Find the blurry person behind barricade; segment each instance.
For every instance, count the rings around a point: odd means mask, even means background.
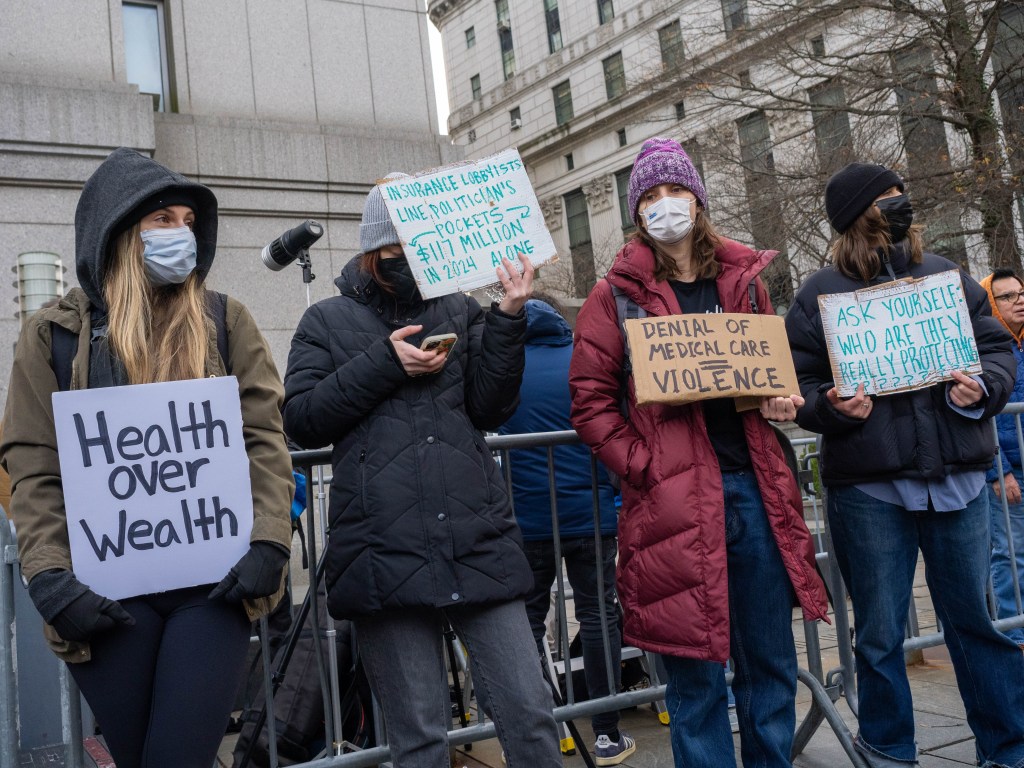
[[[552,448],[561,553],[572,590],[575,616],[580,625],[587,695],[595,699],[619,691],[621,671],[621,636],[615,593],[616,527],[615,490],[601,464],[592,475],[591,453],[583,444]],[[536,294],[527,303],[526,361],[519,408],[499,430],[500,434],[536,433],[571,429],[568,378],[572,349],[572,332],[556,299]],[[532,630],[541,653],[546,631],[545,620],[551,606],[551,588],[561,563],[555,563],[547,448],[515,449],[509,455],[514,511],[525,540],[525,549],[534,577],[534,586],[525,603]],[[596,739],[597,765],[619,764],[636,749],[632,739],[625,736],[627,748],[608,758],[600,755],[623,738],[618,729],[619,713],[615,711],[594,715],[591,720]],[[599,600],[605,600],[614,690],[609,690]],[[593,488],[596,482],[601,538],[600,560],[596,549]],[[598,573],[603,574],[603,593],[599,588]]]
[[[1006,330],[992,316],[986,291],[952,261],[924,251],[921,226],[913,224],[914,210],[901,177],[885,166],[854,162],[833,175],[825,189],[825,209],[837,236],[830,250],[831,263],[806,279],[786,317],[786,327],[805,404],[797,415],[799,426],[822,435],[820,466],[835,557],[851,597],[855,621],[859,733],[854,744],[870,766],[917,764],[914,711],[904,658],[903,645],[919,549],[925,560],[925,574],[936,615],[941,623],[981,766],[1024,766],[1024,657],[1015,644],[991,626],[985,598],[990,563],[989,504],[985,473],[993,466],[995,440],[990,419],[1002,409],[1014,385],[1016,366]],[[953,370],[953,378],[924,388],[879,396],[869,395],[862,381],[851,398],[838,396],[818,300],[821,295],[846,293],[906,278],[919,278],[957,269],[982,370],[976,377]]]
[[[989,499],[991,526],[991,578],[998,619],[1018,616],[1012,561],[1016,562],[1018,583],[1024,576],[1024,504],[1022,498],[1024,475],[1017,426],[1018,417],[1013,415],[996,416],[1000,453],[986,475],[990,488]],[[1000,269],[980,281],[987,292],[993,316],[1005,326],[1013,338],[1013,351],[1016,362],[1016,376],[1009,402],[1024,403],[1024,281],[1012,270]],[[1018,627],[1004,631],[1006,635],[1024,650],[1024,628]],[[1008,504],[1009,528],[1003,508],[1003,488]]]
[[[522,255],[522,274],[506,259],[494,274],[506,293],[486,314],[472,297],[458,292],[423,301],[379,187],[374,187],[366,200],[360,230],[360,250],[335,281],[341,295],[316,303],[304,314],[293,337],[286,376],[285,427],[292,440],[309,449],[333,444],[329,539],[326,552],[326,586],[331,616],[355,621],[358,651],[385,717],[392,760],[397,767],[448,768],[449,691],[442,646],[445,623],[450,623],[468,650],[478,698],[488,700],[509,766],[544,768],[561,765],[551,694],[544,681],[522,601],[533,581],[501,476],[480,430],[498,428],[517,407],[527,319],[522,308],[532,291],[533,267]],[[456,334],[454,347],[420,348],[428,336]]]
[[[676,141],[656,137],[644,142],[629,179],[628,206],[639,233],[620,250],[605,279],[598,282],[578,315],[570,379],[573,426],[601,460],[622,479],[622,507],[619,520],[618,594],[624,611],[624,641],[663,655],[668,676],[666,697],[675,763],[679,767],[721,768],[736,763],[723,664],[732,655],[743,765],[789,767],[794,732],[797,661],[792,628],[794,596],[809,621],[826,617],[826,592],[815,567],[814,548],[803,518],[802,497],[770,421],[791,421],[803,400],[798,394],[760,399],[759,408],[738,413],[733,399],[714,399],[680,405],[654,403],[638,407],[623,326],[626,317],[718,312],[772,313],[767,291],[758,276],[778,252],[756,251],[717,234],[708,216],[705,186],[688,155]]]
[[[23,327],[12,368],[0,454],[13,482],[11,509],[16,528],[21,566],[31,598],[47,624],[46,635],[54,652],[66,662],[96,718],[117,765],[210,766],[215,759],[244,668],[251,621],[273,608],[283,591],[283,571],[289,555],[290,528],[287,511],[292,493],[291,466],[281,425],[282,387],[267,345],[246,308],[234,299],[205,290],[204,283],[216,253],[217,203],[213,192],[130,149],[115,150],[87,180],[75,212],[76,261],[79,284],[54,307],[38,311]],[[54,392],[225,376],[237,377],[255,517],[248,551],[219,583],[112,601],[75,578],[64,499],[76,489],[63,487],[51,401]]]

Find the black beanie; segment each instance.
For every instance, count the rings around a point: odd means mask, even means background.
[[[828,218],[835,230],[840,233],[845,232],[862,213],[871,205],[878,196],[894,186],[904,191],[903,181],[895,172],[880,165],[861,163],[851,163],[833,175],[827,184],[825,192],[825,205]]]

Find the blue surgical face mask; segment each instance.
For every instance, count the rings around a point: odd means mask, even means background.
[[[175,228],[162,228],[143,230],[140,235],[144,243],[144,265],[147,276],[154,286],[164,286],[183,283],[197,266],[197,246],[194,234],[187,226]]]

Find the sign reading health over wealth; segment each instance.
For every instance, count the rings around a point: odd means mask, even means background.
[[[975,375],[982,370],[959,272],[951,270],[917,279],[905,279],[847,293],[822,295],[818,298],[830,361],[838,394],[843,397],[853,396],[862,382],[868,394],[883,395],[927,387],[951,377],[952,370]]]
[[[518,150],[513,148],[486,158],[387,182],[382,187],[384,199],[424,299],[478,288],[498,282],[496,269],[506,257],[519,269],[519,255],[524,254],[536,268],[554,258],[556,252]]]
[[[729,313],[706,313],[625,320],[638,405],[655,402],[682,404],[704,399],[728,397],[737,398],[737,410],[745,410],[757,406],[760,397],[788,396],[800,392],[782,317]]]
[[[77,577],[97,593],[115,599],[220,581],[248,548],[253,519],[249,465],[244,443],[237,379],[224,377],[55,393],[52,398],[73,567]]]

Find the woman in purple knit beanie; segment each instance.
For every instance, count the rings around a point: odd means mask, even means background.
[[[624,612],[624,638],[628,643],[663,655],[667,672],[667,701],[675,765],[696,768],[736,766],[723,663],[732,658],[743,766],[773,768],[789,767],[794,732],[797,661],[791,626],[794,599],[809,620],[826,617],[826,593],[815,567],[812,541],[803,520],[800,493],[778,437],[769,421],[792,421],[804,399],[797,394],[761,399],[759,407],[739,413],[732,398],[709,399],[681,405],[655,403],[637,407],[621,322],[625,317],[715,313],[773,313],[767,292],[758,277],[777,252],[755,250],[719,235],[708,217],[706,188],[690,157],[675,140],[654,137],[643,144],[630,176],[627,202],[638,233],[620,250],[607,276],[596,285],[578,315],[570,374],[573,425],[600,460],[620,478],[623,503],[619,521],[618,593]],[[685,352],[690,346],[668,344]]]

